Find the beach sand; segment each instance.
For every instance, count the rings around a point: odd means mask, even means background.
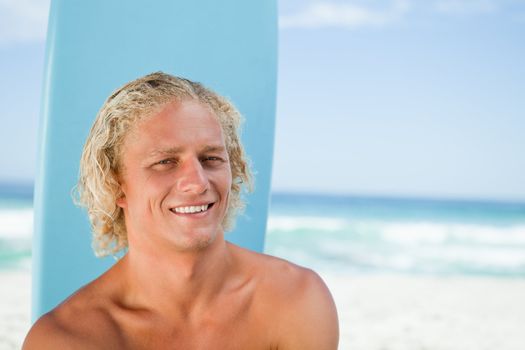
[[[424,350],[485,350],[525,350],[525,279],[511,279],[480,277],[443,277],[384,275],[366,275],[349,277],[340,277],[324,274],[323,277],[331,290],[338,308],[341,330],[340,349],[365,350]]]
[[[330,274],[321,274],[331,290],[338,308],[341,338],[340,349],[347,350],[470,350],[496,349],[501,350],[525,350],[525,279],[513,279],[478,277],[440,277],[393,275],[367,275],[345,276]],[[0,271],[0,349],[19,349],[30,325],[30,271]]]
[[[30,325],[31,276],[29,270],[0,271],[0,350],[20,349],[24,338],[29,329]]]

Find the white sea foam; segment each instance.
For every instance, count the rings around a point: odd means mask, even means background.
[[[336,231],[344,229],[346,225],[346,220],[337,218],[304,216],[270,216],[268,220],[268,230],[270,233],[278,231],[286,231],[284,232],[303,230]]]
[[[394,223],[383,223],[377,229],[382,232],[385,239],[394,242],[406,244],[419,244],[423,243],[442,244],[449,242],[460,241],[465,243],[480,244],[503,245],[525,245],[525,225],[505,226],[496,226],[452,223],[416,222],[396,222]]]
[[[422,222],[424,223],[393,223],[383,224],[378,228],[382,234],[383,238],[393,242],[405,244],[415,244],[426,243],[437,244],[444,243],[448,236],[448,226],[444,225],[435,225],[437,224]]]
[[[493,245],[525,245],[525,224],[505,225],[492,225],[431,221],[399,221],[349,219],[330,217],[294,216],[270,216],[268,222],[268,230],[271,235],[280,232],[286,232],[307,230],[318,231],[321,236],[323,233],[338,231],[349,233],[356,233],[360,235],[379,235],[382,240],[407,245],[434,244],[443,244],[457,242]]]
[[[31,237],[33,229],[33,208],[23,208],[19,209],[0,209],[0,238],[11,239],[23,239]]]

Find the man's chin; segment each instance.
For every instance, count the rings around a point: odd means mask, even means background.
[[[210,246],[216,241],[217,237],[217,233],[205,232],[200,233],[194,233],[190,235],[186,235],[185,237],[179,237],[175,240],[174,245],[175,249],[181,252],[196,252],[201,251],[206,249]]]

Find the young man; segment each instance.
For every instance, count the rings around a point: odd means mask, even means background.
[[[162,73],[154,73],[126,84],[107,99],[96,119],[83,151],[78,189],[79,202],[87,208],[93,228],[96,251],[101,256],[127,248],[126,255],[104,274],[78,291],[56,308],[39,319],[28,334],[22,349],[279,349],[322,350],[336,349],[338,342],[338,324],[335,306],[327,287],[314,272],[277,258],[252,252],[225,241],[224,231],[231,227],[236,213],[243,205],[240,195],[243,187],[250,185],[251,176],[238,135],[240,115],[228,101],[199,84]]]

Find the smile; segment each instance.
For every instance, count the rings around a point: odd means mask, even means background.
[[[172,212],[179,213],[188,214],[204,212],[208,210],[213,204],[214,203],[210,203],[210,204],[199,205],[195,206],[190,206],[178,207],[170,209]]]

